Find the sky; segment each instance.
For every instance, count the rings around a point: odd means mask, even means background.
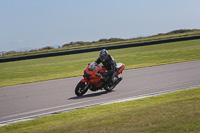
[[[121,38],[126,39],[144,36],[154,35],[160,33],[165,33],[173,30],[182,29],[200,29],[200,0],[0,0],[0,52],[5,51],[28,49],[36,49],[48,46],[61,46],[67,43],[79,41],[97,41],[104,38]]]

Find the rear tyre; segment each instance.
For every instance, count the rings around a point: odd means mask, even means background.
[[[82,82],[80,81],[77,85],[75,89],[75,93],[77,96],[81,96],[85,94],[87,92],[88,88],[87,82]]]
[[[115,86],[115,84],[111,83],[107,83],[104,87],[104,88],[107,92],[111,92],[114,88]]]
[[[107,92],[111,92],[116,86],[123,78],[124,77],[117,78],[117,82],[116,80],[113,84],[109,84],[109,83],[104,86],[104,88]]]
[[[110,92],[115,88],[113,86],[105,85],[104,89],[108,92]]]

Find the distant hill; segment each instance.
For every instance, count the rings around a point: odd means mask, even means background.
[[[51,46],[46,46],[42,48],[36,49],[27,48],[19,49],[15,51],[1,52],[0,50],[0,58],[4,58],[18,56],[28,55],[46,53],[55,52],[72,50],[77,49],[91,48],[96,47],[105,46],[109,46],[121,44],[133,43],[145,41],[149,41],[165,39],[181,37],[189,36],[200,35],[200,29],[178,29],[180,30],[175,30],[165,33],[160,33],[156,35],[145,37],[140,37],[128,39],[116,38],[105,39],[107,38],[100,39],[97,41],[88,42],[80,41],[67,43],[61,46],[57,45]]]

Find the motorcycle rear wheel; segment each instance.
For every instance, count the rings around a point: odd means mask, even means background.
[[[77,96],[81,96],[85,94],[87,92],[88,88],[88,86],[86,82],[82,82],[80,81],[77,85],[75,89],[75,93]]]
[[[104,88],[107,92],[111,92],[116,86],[123,78],[124,77],[120,77],[120,79],[119,77],[115,83],[111,85],[107,84],[104,86]]]

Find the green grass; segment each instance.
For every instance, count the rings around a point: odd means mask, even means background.
[[[12,62],[0,63],[0,87],[20,84],[41,81],[69,77],[83,75],[83,70],[87,64],[96,60],[100,52],[90,52],[88,53],[78,54],[61,56],[44,58],[27,60]],[[180,62],[196,60],[200,60],[200,39],[195,40],[187,41],[169,43],[138,47],[113,50],[109,50],[109,52],[116,60],[116,62],[122,62],[126,65],[126,69],[145,67],[166,64]]]
[[[153,133],[157,132],[166,133],[195,133],[200,132],[200,87],[198,88],[190,89],[152,97],[131,101],[100,106],[97,106],[76,110],[62,113],[32,120],[8,125],[6,126],[0,127],[0,133],[65,133],[118,133]]]

